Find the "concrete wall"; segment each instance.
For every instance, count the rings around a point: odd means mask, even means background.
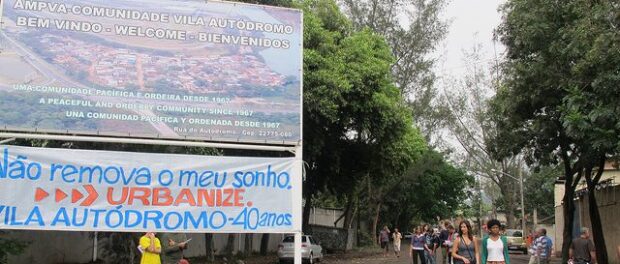
[[[20,240],[29,242],[30,244],[22,254],[18,256],[9,256],[9,263],[14,264],[33,263],[42,264],[65,263],[87,263],[92,261],[94,233],[80,232],[61,232],[39,231],[11,231],[9,235]],[[205,256],[206,254],[204,234],[187,234],[188,238],[192,238],[189,248],[184,254],[188,257],[192,257]],[[228,239],[228,234],[214,234],[214,240],[216,255],[222,254]],[[270,234],[269,245],[269,251],[275,252],[284,235],[282,234]],[[245,234],[232,234],[236,237],[233,249],[235,253],[244,250],[245,244]],[[106,259],[106,254],[105,247],[106,243],[106,239],[100,239],[98,246],[98,253],[99,259]],[[252,250],[256,252],[260,251],[260,245],[262,234],[254,234],[252,242]],[[138,238],[141,234],[135,234]]]
[[[310,214],[309,224],[314,225],[343,228],[344,226],[344,218],[340,219],[337,225],[334,227],[334,222],[340,217],[344,214],[344,211],[339,209],[333,209],[313,208]]]
[[[620,243],[620,215],[620,185],[615,185],[597,191],[596,195],[599,212],[601,216],[601,223],[603,227],[607,249],[607,253],[611,263],[620,263],[620,259],[617,259],[616,248]],[[589,210],[587,194],[583,194],[575,201],[577,209],[575,215],[576,226],[573,229],[575,238],[579,226],[591,228],[591,223],[589,215]],[[556,246],[557,254],[560,254],[561,246],[563,242],[562,236],[564,224],[562,204],[556,205],[555,210],[556,227],[555,230],[556,234],[556,238],[555,242]]]

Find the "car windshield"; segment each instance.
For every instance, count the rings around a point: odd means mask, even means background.
[[[515,237],[522,237],[522,231],[518,230],[507,230],[506,232],[506,236]]]
[[[285,243],[294,243],[294,236],[288,236],[283,239],[284,244]],[[305,243],[306,241],[306,236],[302,236],[302,243]]]

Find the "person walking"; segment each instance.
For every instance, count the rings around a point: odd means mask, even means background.
[[[446,264],[446,252],[444,244],[445,242],[448,238],[449,233],[448,226],[451,224],[447,221],[444,221],[442,230],[440,231],[439,236],[439,244],[436,257],[437,257],[438,263],[439,264]]]
[[[458,237],[456,238],[452,247],[452,255],[454,264],[475,264],[480,263],[480,258],[477,238],[473,234],[470,222],[466,220],[464,220],[459,223]]]
[[[425,264],[424,251],[424,246],[425,240],[424,235],[422,232],[423,227],[417,227],[413,230],[414,234],[412,234],[412,235],[410,247],[410,256],[413,260],[413,264],[418,264],[418,259],[420,260],[420,264]]]
[[[574,264],[592,264],[596,263],[596,255],[595,248],[593,242],[588,238],[590,237],[588,228],[582,227],[580,233],[580,237],[573,240],[569,250],[569,257]]]
[[[400,257],[401,245],[402,236],[398,229],[399,228],[395,228],[393,233],[392,234],[393,246],[395,255],[396,255],[398,259]]]
[[[157,234],[154,232],[149,232],[140,238],[139,243],[139,248],[142,254],[140,264],[161,264],[161,260],[160,256],[161,252],[161,243],[159,239],[155,235]]]
[[[534,232],[528,236],[531,241],[529,244],[528,249],[528,253],[530,254],[530,258],[528,264],[538,264],[538,259],[536,245],[534,242],[538,237],[538,236],[537,232]]]
[[[492,219],[487,222],[487,227],[490,233],[482,239],[482,249],[481,264],[510,264],[510,259],[508,249],[508,245],[507,238],[500,234],[501,224],[498,220]]]
[[[448,224],[448,235],[447,239],[443,242],[443,248],[442,248],[445,253],[446,257],[445,260],[447,264],[452,264],[453,262],[453,258],[451,252],[451,248],[452,250],[453,243],[458,235],[459,234],[455,232],[455,230],[454,226],[450,224],[449,226]]]
[[[549,264],[552,253],[552,239],[547,236],[547,232],[545,228],[539,228],[536,233],[537,233],[537,237],[535,241],[534,241],[537,259],[539,264]]]
[[[384,226],[382,230],[380,232],[378,240],[380,241],[380,244],[383,252],[383,256],[386,257],[387,257],[389,249],[388,243],[389,245],[389,240],[390,232],[387,226]]]
[[[434,232],[435,231],[431,228],[427,228],[426,233],[424,237],[425,238],[424,251],[424,257],[426,261],[426,264],[435,264],[436,262],[435,253],[436,255],[436,250],[438,246],[438,238]]]

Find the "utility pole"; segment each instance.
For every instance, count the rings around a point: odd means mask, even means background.
[[[478,174],[477,173],[475,178],[476,180],[477,197],[478,201],[477,206],[478,229],[480,233],[480,237],[483,237],[482,222],[482,193],[481,180]]]
[[[526,237],[525,232],[526,234],[526,220],[525,211],[524,196],[523,177],[522,171],[519,167],[518,173],[519,173],[520,184],[521,202],[522,222],[522,235],[525,242]]]

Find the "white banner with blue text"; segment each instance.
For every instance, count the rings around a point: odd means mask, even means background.
[[[301,184],[301,175],[293,170],[295,162],[294,158],[269,158],[231,157],[141,153],[0,146],[0,229],[99,231],[135,232],[140,231],[202,232],[263,233],[280,233],[293,231],[293,201],[295,185]]]

